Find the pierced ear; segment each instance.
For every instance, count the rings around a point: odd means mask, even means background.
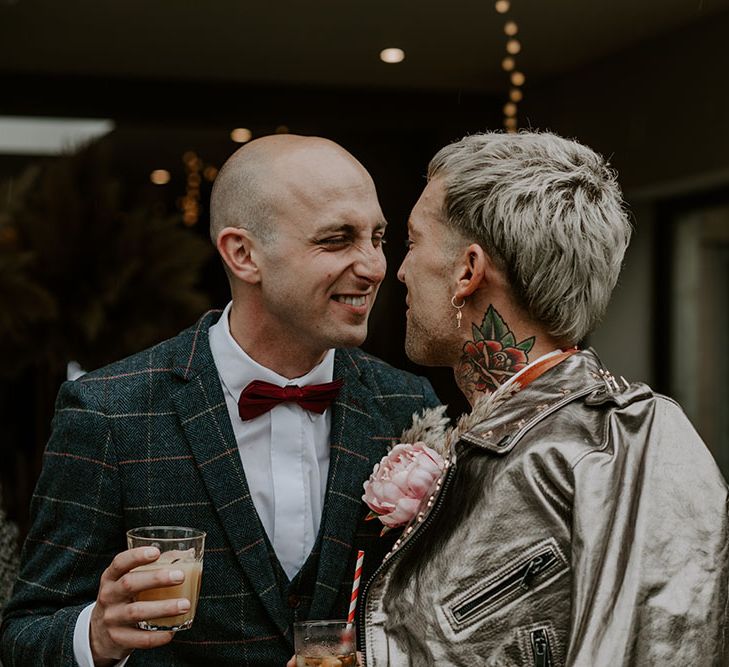
[[[253,240],[246,229],[233,227],[225,227],[218,235],[216,245],[219,253],[232,275],[244,282],[252,284],[260,282],[260,274],[255,257],[255,253],[253,249]]]
[[[471,244],[464,250],[458,265],[458,272],[456,277],[457,285],[455,294],[458,300],[460,301],[472,295],[483,284],[486,279],[491,262],[490,259],[481,246],[477,244]]]

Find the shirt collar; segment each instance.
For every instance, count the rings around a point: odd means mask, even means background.
[[[544,354],[536,359],[532,361],[526,366],[514,375],[508,379],[508,381],[501,387],[508,385],[512,383],[523,374],[532,366],[541,361],[546,360],[562,352],[559,348],[552,351]]]
[[[289,379],[262,365],[249,356],[235,340],[230,331],[229,318],[232,302],[229,302],[218,321],[209,330],[209,341],[211,353],[223,386],[236,401],[244,388],[253,380],[262,380],[280,387],[291,385],[300,386],[330,382],[333,378],[335,350],[331,349],[327,352],[323,360],[304,375],[293,379]]]

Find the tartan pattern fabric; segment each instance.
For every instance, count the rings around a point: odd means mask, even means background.
[[[324,512],[317,541],[300,574],[288,583],[253,506],[207,337],[208,328],[219,318],[219,310],[204,315],[196,326],[150,349],[61,386],[42,472],[32,502],[33,525],[22,553],[21,569],[13,595],[6,608],[2,637],[2,658],[6,666],[74,666],[72,639],[77,616],[96,596],[100,575],[116,553],[125,549],[125,530],[142,525],[188,525],[208,531],[200,601],[193,628],[178,634],[166,648],[134,652],[127,665],[283,665],[293,653],[291,622],[308,618],[345,617],[357,548],[364,548],[369,572],[379,563],[391,540],[378,540],[379,522],[363,522],[362,483],[388,446],[409,425],[413,413],[438,402],[427,380],[406,374],[356,349],[336,351],[334,374],[346,382],[332,409],[331,456]]]

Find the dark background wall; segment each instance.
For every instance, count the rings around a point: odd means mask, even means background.
[[[672,333],[666,321],[670,307],[669,289],[672,273],[682,270],[665,258],[671,244],[669,213],[689,200],[695,208],[729,199],[729,87],[724,83],[729,75],[729,53],[724,46],[729,30],[729,14],[721,14],[668,34],[660,35],[581,69],[541,82],[531,90],[524,104],[525,118],[535,126],[578,138],[609,157],[617,171],[634,219],[634,234],[620,281],[603,325],[590,338],[613,369],[629,377],[642,377],[667,393],[675,393],[668,382],[666,369],[671,365],[668,341]],[[728,341],[708,339],[705,344],[714,349],[724,348]]]

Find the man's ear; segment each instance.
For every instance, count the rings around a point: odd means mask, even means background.
[[[490,258],[479,244],[473,243],[468,246],[461,254],[456,266],[457,273],[456,278],[457,285],[455,295],[457,301],[463,301],[481,287],[489,277],[492,264]]]
[[[256,259],[257,254],[253,247],[255,245],[249,232],[245,229],[233,227],[226,227],[219,232],[216,244],[218,252],[233,276],[242,281],[252,284],[260,282],[261,278],[259,269]]]

